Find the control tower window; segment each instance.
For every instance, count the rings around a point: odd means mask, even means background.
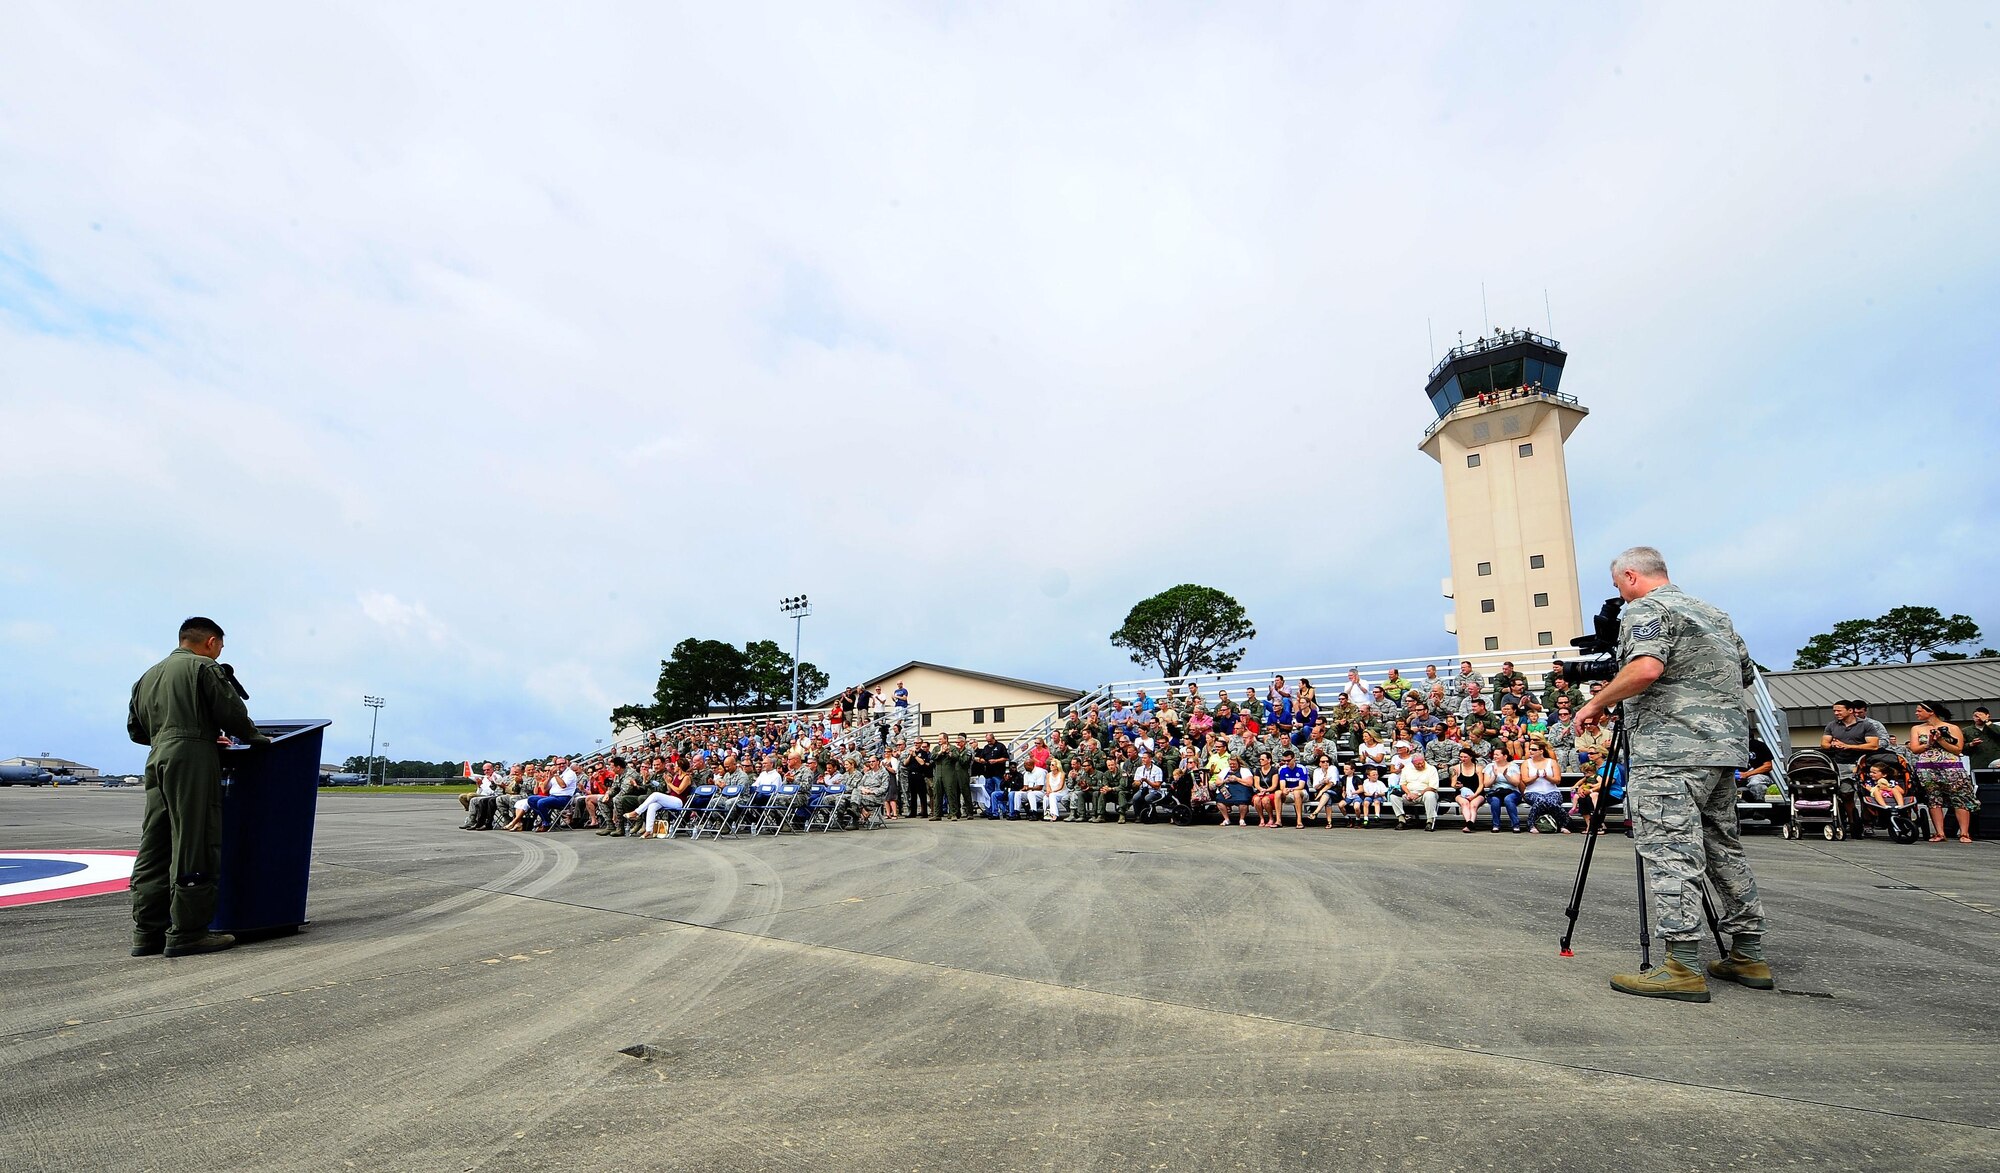
[[[1533,456],[1533,447],[1531,443],[1524,443],[1518,446],[1518,456],[1525,458]]]
[[[1529,563],[1531,569],[1541,569],[1545,567],[1545,556],[1540,554],[1531,555]]]
[[[1477,574],[1480,576],[1487,576],[1492,574],[1492,564],[1489,562],[1481,562],[1477,564]]]
[[[1468,468],[1475,468],[1480,467],[1481,461],[1481,455],[1477,453],[1469,454],[1466,459]]]
[[[1498,649],[1499,642],[1498,637],[1493,636],[1489,636],[1484,638],[1484,649],[1488,651],[1494,651]]]

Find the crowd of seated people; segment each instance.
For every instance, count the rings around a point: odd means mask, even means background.
[[[1203,821],[1271,828],[1286,825],[1437,827],[1441,810],[1456,813],[1469,831],[1483,819],[1491,831],[1568,833],[1590,809],[1592,783],[1565,789],[1565,774],[1585,783],[1608,751],[1610,731],[1594,722],[1578,726],[1571,716],[1587,695],[1553,671],[1535,692],[1509,662],[1488,681],[1465,663],[1448,681],[1431,665],[1415,680],[1392,669],[1381,683],[1365,684],[1357,671],[1324,696],[1311,682],[1275,678],[1262,690],[1204,696],[1197,685],[1159,700],[1146,697],[1070,713],[1049,738],[1036,739],[999,785],[1020,791],[1008,808],[1039,805],[1044,818]]]
[[[560,756],[517,764],[503,771],[485,762],[471,792],[460,797],[467,814],[462,829],[544,833],[565,828],[592,829],[605,836],[655,837],[676,813],[706,803],[706,787],[734,793],[721,801],[738,806],[761,784],[792,785],[807,794],[836,793],[825,809],[835,825],[876,826],[898,815],[894,781],[899,770],[897,737],[915,724],[901,685],[892,698],[871,707],[858,688],[848,690],[826,708],[789,714],[702,722],[667,733],[654,731],[621,744],[614,751],[579,759]]]
[[[488,764],[467,801],[467,828],[543,832],[561,827],[590,828],[605,836],[658,837],[705,787],[734,788],[737,803],[759,783],[792,784],[802,794],[836,793],[843,824],[876,825],[903,818],[1067,821],[1218,822],[1238,826],[1376,826],[1437,828],[1441,814],[1456,815],[1465,830],[1570,833],[1592,810],[1611,731],[1602,724],[1572,720],[1587,694],[1553,670],[1534,691],[1510,662],[1485,679],[1467,661],[1447,678],[1433,664],[1413,679],[1394,669],[1372,685],[1354,671],[1324,694],[1307,679],[1205,696],[1196,684],[1156,700],[1146,695],[1071,712],[1048,733],[1013,753],[990,733],[977,745],[964,736],[906,737],[913,724],[882,714],[864,743],[853,720],[831,723],[826,713],[713,723],[630,741],[617,755],[523,763],[503,773]]]

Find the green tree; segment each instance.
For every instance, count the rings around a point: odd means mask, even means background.
[[[1981,638],[1980,629],[1969,616],[1962,614],[1944,615],[1934,607],[1899,606],[1873,621],[1868,643],[1870,651],[1881,661],[1899,660],[1904,663],[1913,663],[1918,655],[1955,645],[1973,643]]]
[[[676,644],[667,660],[663,661],[652,704],[623,705],[613,709],[610,718],[614,729],[629,722],[652,728],[707,711],[714,707],[738,707],[753,693],[749,661],[744,651],[724,642],[690,637]]]
[[[1801,669],[1859,665],[1868,661],[1874,624],[1870,620],[1853,619],[1836,622],[1832,632],[1813,636],[1795,655],[1794,668]]]
[[[1156,664],[1165,677],[1178,677],[1200,671],[1233,671],[1256,632],[1240,602],[1220,590],[1192,584],[1181,584],[1136,603],[1111,639],[1112,645],[1128,649],[1135,664]]]
[[[1835,624],[1832,632],[1814,636],[1795,656],[1795,668],[1816,668],[1890,662],[1911,663],[1926,652],[1935,660],[1965,659],[1967,654],[1942,650],[1957,645],[1974,643],[1983,637],[1978,626],[1970,617],[1959,613],[1947,616],[1934,607],[1900,606],[1872,620],[1845,620]],[[1980,649],[1980,657],[1992,654],[1990,649]]]
[[[791,702],[793,657],[772,640],[748,641],[744,646],[750,689],[749,708],[764,711],[788,708]],[[823,693],[830,683],[827,675],[810,662],[800,661],[798,676],[801,702]]]

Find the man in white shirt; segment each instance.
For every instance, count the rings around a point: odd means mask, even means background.
[[[1163,771],[1154,761],[1150,750],[1142,750],[1139,755],[1138,764],[1134,769],[1132,784],[1134,788],[1133,801],[1135,811],[1143,810],[1149,822],[1153,807],[1166,797]]]
[[[1422,753],[1415,753],[1400,774],[1401,794],[1390,794],[1390,801],[1397,819],[1397,825],[1400,830],[1408,825],[1405,803],[1421,803],[1425,811],[1427,831],[1435,831],[1438,806],[1439,775],[1435,767],[1430,765]]]
[[[1371,691],[1361,680],[1358,670],[1349,669],[1347,682],[1341,690],[1346,699],[1357,708],[1370,704],[1372,697]]]
[[[529,808],[535,819],[535,831],[539,833],[551,830],[558,811],[566,811],[577,790],[577,774],[568,766],[567,759],[557,759],[564,767],[561,773],[551,784],[547,795],[534,797],[530,800]]]
[[[497,810],[498,796],[503,792],[505,780],[497,774],[493,762],[485,762],[474,793],[466,797],[467,819],[460,825],[462,829],[474,830],[491,828]]]

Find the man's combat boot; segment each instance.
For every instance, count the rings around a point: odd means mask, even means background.
[[[135,935],[130,955],[136,957],[158,956],[162,954],[165,948],[164,936],[141,936]]]
[[[1662,964],[1640,973],[1616,974],[1609,979],[1611,987],[1627,994],[1703,1003],[1711,1001],[1705,977],[1669,954]]]
[[[229,949],[237,943],[237,939],[234,935],[226,933],[209,933],[192,941],[177,945],[169,943],[164,946],[164,955],[169,958],[209,953]]]
[[[1761,990],[1770,990],[1776,988],[1770,967],[1765,960],[1742,957],[1733,949],[1727,958],[1708,963],[1707,970],[1709,975],[1718,979],[1734,982],[1749,988]]]

